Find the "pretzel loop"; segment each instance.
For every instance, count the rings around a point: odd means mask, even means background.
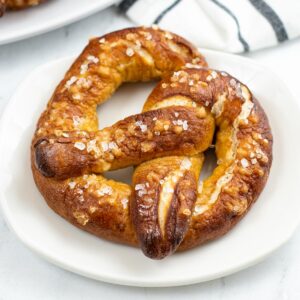
[[[263,189],[269,173],[272,159],[272,137],[270,128],[265,114],[247,87],[225,72],[207,69],[205,60],[191,44],[176,35],[154,28],[139,27],[115,32],[98,39],[93,39],[72,66],[54,93],[45,112],[41,115],[32,144],[32,170],[37,185],[50,207],[63,217],[77,226],[96,235],[112,240],[135,245],[139,243],[144,253],[151,258],[160,259],[172,253],[177,249],[188,249],[225,233],[242,218]],[[142,113],[128,117],[107,128],[98,131],[96,107],[105,101],[124,82],[147,81],[163,77],[145,103]],[[218,130],[216,136],[216,153],[219,163],[211,176],[198,186],[198,180],[204,157],[203,153],[212,143],[216,126]],[[106,171],[122,168],[131,165],[136,166],[133,177],[133,188],[125,184],[107,179],[100,174]]]

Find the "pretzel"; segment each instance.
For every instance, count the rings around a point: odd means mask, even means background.
[[[31,6],[35,6],[45,1],[46,0],[0,0],[0,17],[3,15],[6,9],[13,9],[11,10],[23,9]]]
[[[174,34],[156,28],[137,27],[114,32],[92,40],[73,64],[57,88],[38,122],[31,146],[32,171],[37,186],[50,207],[61,216],[76,226],[95,235],[113,241],[141,247],[145,255],[154,259],[161,259],[177,250],[186,250],[225,234],[243,217],[258,197],[266,182],[272,162],[272,134],[266,115],[247,87],[226,72],[209,69],[203,56],[189,42]],[[96,107],[108,99],[123,82],[149,81],[162,78],[145,102],[142,112],[128,117],[102,130],[98,130]],[[212,146],[216,127],[215,147],[218,164],[211,176],[198,184],[200,171],[204,160],[203,152]],[[104,178],[102,172],[135,165],[132,186]]]

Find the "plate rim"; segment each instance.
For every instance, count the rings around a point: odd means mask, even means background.
[[[285,237],[281,237],[280,241],[276,241],[271,248],[269,248],[262,252],[260,256],[250,259],[245,263],[222,272],[217,272],[208,276],[193,277],[176,281],[172,279],[159,282],[154,280],[150,281],[144,279],[138,282],[127,279],[121,276],[113,276],[101,274],[92,274],[59,260],[55,257],[50,255],[43,250],[43,248],[31,243],[30,241],[19,232],[17,226],[15,225],[6,201],[3,189],[0,189],[0,208],[2,208],[2,214],[5,221],[8,226],[25,246],[48,261],[59,267],[69,271],[89,278],[108,283],[128,286],[145,287],[165,287],[189,285],[212,280],[235,273],[252,266],[260,262],[287,242],[292,236],[300,223],[300,213],[298,218],[295,222],[293,228],[290,225],[289,234],[285,233]],[[54,63],[73,59],[77,56],[68,56],[53,60],[50,61],[37,67],[27,75],[19,85],[5,107],[2,114],[0,122],[0,143],[3,139],[4,125],[6,123],[9,116],[9,112],[17,100],[15,96],[27,83],[28,79],[36,73]],[[279,76],[267,67],[248,58],[237,55],[225,53],[218,51],[201,48],[198,49],[205,55],[208,54],[225,56],[229,58],[233,58],[262,69],[270,73],[279,81],[281,86],[289,96],[289,101],[292,101],[298,109],[297,112],[300,116],[299,104],[293,94]],[[5,182],[5,177],[2,172],[0,175],[0,181]],[[0,167],[3,171],[3,159],[0,157]]]
[[[82,13],[77,13],[70,16],[66,19],[60,19],[57,21],[54,20],[43,25],[39,29],[35,29],[29,28],[29,30],[21,32],[13,36],[9,36],[3,39],[0,38],[0,45],[4,45],[19,41],[40,35],[74,23],[89,16],[117,3],[116,0],[105,0],[105,2],[102,0],[95,3]]]

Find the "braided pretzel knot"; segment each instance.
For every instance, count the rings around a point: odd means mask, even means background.
[[[35,6],[45,1],[46,0],[0,0],[0,16],[2,16],[6,9],[22,9],[31,6]]]
[[[59,84],[38,123],[32,144],[32,169],[36,184],[50,207],[60,215],[75,225],[98,236],[114,241],[135,245],[139,243],[144,253],[149,257],[160,259],[175,251],[188,249],[224,234],[242,218],[259,195],[266,183],[272,160],[272,136],[266,115],[247,87],[228,74],[206,68],[206,62],[193,46],[179,36],[158,29],[141,27],[118,31],[92,40],[67,73],[63,81]],[[144,104],[142,113],[130,116],[102,130],[98,130],[96,107],[108,99],[122,82],[147,81],[163,77]],[[203,153],[212,143],[215,127],[219,128],[216,135],[216,151],[218,165],[210,177],[198,186],[199,175],[204,159]],[[133,177],[133,188],[126,184],[106,179],[101,172],[136,165]]]

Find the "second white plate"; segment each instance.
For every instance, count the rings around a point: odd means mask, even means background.
[[[34,36],[48,31],[53,30],[76,21],[105,8],[117,2],[117,0],[90,0],[86,1],[78,0],[48,0],[47,2],[35,7],[17,11],[7,11],[1,19],[0,17],[0,45],[12,42]]]
[[[256,204],[244,219],[229,233],[222,238],[187,252],[174,255],[162,261],[153,261],[145,257],[139,249],[116,244],[97,238],[72,226],[50,210],[36,188],[31,175],[29,154],[30,144],[36,121],[43,110],[55,87],[62,78],[74,58],[61,59],[42,66],[29,75],[13,96],[3,115],[0,132],[1,204],[8,223],[20,239],[30,248],[50,261],[66,269],[95,279],[113,283],[138,286],[169,286],[189,284],[208,280],[232,273],[257,263],[289,239],[299,222],[300,202],[298,198],[298,189],[300,174],[300,157],[293,154],[293,149],[299,149],[299,110],[291,95],[281,81],[268,70],[245,58],[211,51],[202,50],[212,67],[228,71],[248,85],[265,109],[270,120],[274,136],[274,162],[267,185]],[[108,125],[124,117],[140,111],[144,101],[154,84],[137,84],[122,87],[111,100],[100,107],[101,126]]]

